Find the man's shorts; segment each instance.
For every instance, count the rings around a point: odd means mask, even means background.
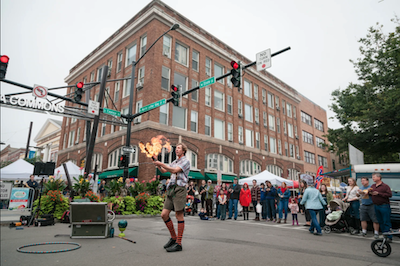
[[[378,221],[375,212],[374,205],[372,204],[370,205],[360,205],[360,220],[363,221],[370,221],[370,220],[374,223],[378,223]]]
[[[177,186],[174,187],[173,191],[168,191],[173,188],[169,188],[167,191],[167,195],[164,203],[164,207],[162,208],[175,211],[183,211],[185,207],[186,201],[187,191],[185,187]]]

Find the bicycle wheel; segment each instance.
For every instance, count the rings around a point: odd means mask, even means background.
[[[380,239],[373,241],[371,244],[371,248],[375,255],[379,256],[380,257],[386,257],[390,255],[391,253],[391,248],[390,244],[386,242],[384,244],[382,239]]]

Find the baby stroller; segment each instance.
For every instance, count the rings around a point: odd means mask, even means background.
[[[391,235],[396,235],[399,237],[400,237],[400,233],[399,229],[395,230],[391,230],[390,232],[383,233],[383,239],[374,240],[371,244],[371,248],[374,253],[375,254],[380,257],[386,257],[390,255],[391,253],[391,247],[388,241],[388,236]]]
[[[185,207],[184,216],[186,216],[186,214],[192,214],[193,217],[195,212],[194,203],[194,196],[187,195],[186,198],[186,203]]]
[[[342,200],[338,199],[333,199],[329,204],[330,209],[331,211],[335,211],[339,209],[343,212],[342,213],[337,219],[333,220],[329,220],[327,215],[327,217],[324,224],[326,224],[323,229],[326,234],[328,234],[332,232],[336,232],[341,233],[347,232],[351,234],[356,234],[357,230],[354,229],[351,225],[351,217],[350,213],[351,211],[350,204],[348,203],[344,203]]]

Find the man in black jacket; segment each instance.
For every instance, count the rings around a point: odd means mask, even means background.
[[[236,177],[234,180],[234,184],[230,186],[228,192],[230,193],[229,208],[229,215],[228,219],[232,219],[232,214],[233,216],[232,209],[234,209],[234,218],[236,221],[238,214],[237,208],[240,194],[241,187],[238,183],[238,181]]]

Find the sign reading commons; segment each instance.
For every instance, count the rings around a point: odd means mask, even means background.
[[[35,99],[19,98],[15,96],[12,96],[7,99],[5,95],[0,95],[0,103],[11,105],[24,107],[41,110],[50,111],[61,113],[64,113],[64,106],[50,102],[46,101],[40,101],[37,99]]]

